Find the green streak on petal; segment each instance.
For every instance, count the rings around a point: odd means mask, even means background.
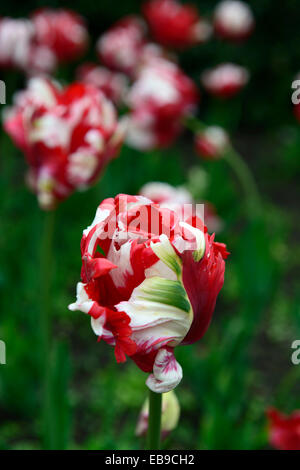
[[[159,277],[153,277],[145,280],[140,290],[145,294],[140,298],[146,301],[159,303],[173,306],[189,314],[191,310],[191,306],[187,297],[186,291],[180,281],[176,281],[163,278]]]

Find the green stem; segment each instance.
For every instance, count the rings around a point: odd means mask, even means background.
[[[42,413],[44,448],[48,449],[52,447],[53,437],[53,421],[54,417],[53,408],[53,394],[51,384],[51,352],[52,348],[51,341],[51,298],[50,293],[52,275],[53,247],[53,240],[55,216],[55,211],[45,212],[43,231],[41,245],[41,272],[40,276],[41,284],[41,292],[40,290],[41,300],[40,322],[41,330],[41,363],[43,382],[43,394]]]
[[[160,446],[161,428],[161,420],[162,398],[162,394],[158,393],[155,393],[150,390],[149,393],[149,420],[148,425],[147,448],[149,450],[159,450]]]
[[[261,201],[255,180],[249,168],[243,159],[236,150],[229,146],[224,153],[223,157],[235,173],[242,187],[245,194],[248,213],[250,219],[261,216]],[[194,117],[190,116],[184,120],[184,125],[193,132],[196,133],[200,131],[204,131],[208,126]]]
[[[240,155],[231,147],[229,147],[223,156],[226,162],[230,165],[232,169],[235,173],[243,189],[246,199],[246,201],[249,218],[252,218],[260,215],[261,211],[261,201],[257,186],[253,176],[247,165]]]

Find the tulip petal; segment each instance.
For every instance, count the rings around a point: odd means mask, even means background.
[[[138,287],[134,289],[129,300],[121,302],[115,307],[120,311],[125,311],[131,320],[130,325],[132,332],[132,338],[137,345],[138,351],[148,353],[153,350],[168,344],[174,346],[180,343],[189,330],[192,323],[193,317],[192,310],[184,288],[180,281],[167,279],[159,277],[152,277],[143,281]]]

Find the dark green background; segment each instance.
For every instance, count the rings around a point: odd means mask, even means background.
[[[196,198],[213,202],[224,221],[224,230],[216,238],[226,242],[231,253],[227,263],[226,278],[211,327],[201,342],[193,346],[177,348],[177,358],[183,367],[184,379],[176,391],[182,408],[180,424],[164,445],[170,448],[248,449],[267,448],[265,409],[272,404],[287,412],[299,407],[299,384],[300,368],[291,364],[291,342],[300,338],[298,261],[299,257],[299,229],[297,205],[299,171],[300,127],[293,117],[291,101],[291,82],[300,68],[299,29],[300,9],[298,1],[255,0],[251,2],[257,22],[256,31],[244,45],[230,45],[215,39],[180,55],[181,66],[197,81],[201,71],[222,61],[238,62],[251,70],[251,80],[245,90],[234,100],[221,103],[203,95],[199,115],[205,122],[223,124],[232,134],[232,140],[251,168],[262,196],[263,219],[250,222],[239,183],[224,161],[204,163],[193,154],[192,135],[187,131],[173,148],[144,154],[124,147],[119,158],[110,164],[100,182],[88,192],[75,194],[60,206],[56,213],[54,251],[54,271],[51,295],[52,301],[53,335],[59,343],[52,357],[57,419],[55,426],[54,439],[56,448],[115,449],[135,449],[145,445],[134,436],[135,423],[146,394],[144,383],[146,376],[130,362],[120,366],[115,363],[112,349],[96,340],[86,316],[66,310],[75,295],[75,286],[80,274],[80,242],[82,230],[90,224],[100,200],[120,192],[137,193],[144,182],[156,180],[188,185]],[[1,129],[0,138],[0,225],[0,338],[7,344],[7,365],[0,365],[0,448],[42,448],[40,411],[41,395],[39,344],[39,258],[44,215],[39,209],[35,198],[24,185],[25,164],[21,155]],[[86,58],[95,60],[94,44],[98,36],[116,20],[126,14],[139,12],[141,1],[86,1],[48,2],[49,7],[67,6],[81,13],[87,20],[92,39]],[[43,5],[38,2],[11,2],[0,5],[0,15],[25,16],[32,10]],[[24,86],[23,74],[4,70],[0,78],[5,79],[9,103],[13,92]],[[56,76],[65,81],[72,80],[76,64],[59,68]],[[216,2],[197,1],[200,12],[210,15]]]

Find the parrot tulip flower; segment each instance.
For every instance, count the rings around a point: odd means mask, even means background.
[[[175,211],[176,206],[181,206],[185,204],[190,204],[194,202],[192,196],[186,188],[182,187],[174,187],[166,183],[158,182],[152,182],[144,184],[140,191],[140,195],[152,200],[155,204],[160,204],[161,207],[165,207]]]
[[[37,194],[40,205],[43,209],[53,209],[59,201],[65,199],[76,189],[84,189],[90,186],[98,177],[105,164],[117,154],[123,137],[122,125],[118,124],[116,113],[113,106],[100,91],[93,87],[79,83],[75,83],[62,90],[56,82],[41,78],[34,78],[29,81],[28,89],[15,95],[14,107],[5,110],[4,119],[4,127],[15,143],[24,153],[30,169],[27,180],[31,187]]]
[[[96,335],[115,348],[115,355],[118,362],[123,362],[128,355],[142,370],[150,374],[146,382],[147,386],[156,393],[164,393],[176,387],[182,378],[182,368],[175,358],[174,349],[177,345],[194,343],[204,335],[210,323],[218,294],[222,287],[224,279],[225,259],[228,254],[225,245],[214,241],[214,235],[209,235],[201,220],[196,217],[180,218],[174,211],[161,207],[145,197],[137,196],[118,195],[117,197],[104,200],[99,206],[93,222],[83,233],[81,244],[82,267],[81,280],[77,286],[77,301],[68,307],[72,310],[79,310],[91,316],[91,325]]]
[[[274,408],[270,408],[267,412],[267,415],[269,419],[269,436],[270,444],[275,448],[281,450],[300,450],[300,410],[295,411],[289,416],[285,415]]]

